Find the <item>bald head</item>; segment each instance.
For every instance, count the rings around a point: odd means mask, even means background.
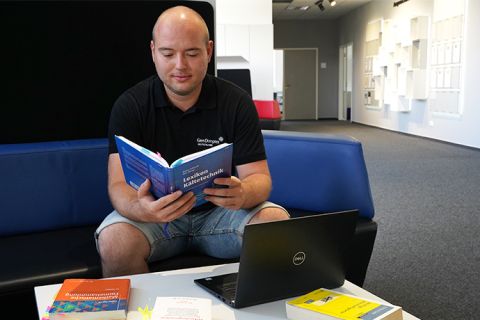
[[[195,11],[187,7],[183,6],[175,6],[164,11],[158,18],[153,28],[152,33],[152,41],[155,42],[156,35],[161,28],[181,28],[188,27],[193,28],[202,33],[206,44],[209,40],[209,33],[208,28],[203,18]]]
[[[163,12],[157,20],[153,29],[150,45],[152,57],[158,75],[164,85],[168,97],[173,104],[184,111],[194,105],[200,94],[202,86],[213,52],[213,41],[209,40],[208,29],[205,22],[200,15],[191,9],[184,6],[177,6]]]

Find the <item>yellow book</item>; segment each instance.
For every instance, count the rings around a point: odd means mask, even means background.
[[[286,302],[286,306],[287,318],[293,320],[328,320],[343,319],[354,320],[358,319],[367,320],[399,320],[403,319],[401,307],[377,302],[330,290],[322,289],[318,289],[314,291],[292,300]]]

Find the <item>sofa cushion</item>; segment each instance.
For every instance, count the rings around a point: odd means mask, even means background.
[[[90,226],[79,227],[6,237],[2,237],[0,243],[0,252],[3,257],[7,257],[2,264],[0,276],[0,293],[19,291],[25,289],[30,289],[34,286],[62,282],[65,278],[84,277],[101,277],[100,259],[96,251],[93,233],[97,226]]]
[[[61,282],[66,278],[98,278],[102,276],[99,256],[96,250],[93,233],[98,225],[91,225],[36,233],[5,237],[0,242],[0,254],[5,257],[10,257],[2,263],[0,275],[0,294],[12,293],[30,289],[36,286]],[[361,217],[357,223],[354,240],[347,256],[347,279],[362,286],[373,246],[377,227],[375,222]],[[159,271],[218,264],[237,262],[239,258],[233,259],[220,259],[196,253],[187,253],[165,260],[150,263],[150,271]],[[314,214],[316,212],[287,208],[292,217],[297,217]]]
[[[35,286],[61,282],[66,278],[102,278],[100,259],[95,246],[94,233],[97,225],[78,227],[5,237],[0,240],[0,255],[6,257],[0,268],[0,294],[11,293],[33,288]],[[151,271],[169,270],[192,267],[234,262],[239,259],[230,259],[226,260],[193,253],[186,253],[166,260],[150,263]]]

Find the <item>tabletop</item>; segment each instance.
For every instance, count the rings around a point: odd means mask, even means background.
[[[238,263],[228,264],[150,273],[118,277],[131,279],[131,290],[127,320],[142,320],[142,315],[137,308],[153,307],[157,296],[183,296],[208,298],[212,300],[212,320],[247,320],[251,319],[260,320],[286,319],[285,302],[293,298],[290,298],[239,309],[233,309],[194,283],[194,279],[234,272],[238,271]],[[35,287],[35,293],[40,320],[44,316],[48,306],[52,303],[56,294],[62,284],[54,284]],[[343,286],[334,290],[385,303],[389,303],[348,281],[345,281]],[[403,320],[409,320],[419,319],[404,311],[403,312]]]

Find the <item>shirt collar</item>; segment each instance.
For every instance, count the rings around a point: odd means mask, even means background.
[[[194,105],[190,110],[195,109],[212,109],[216,108],[216,88],[214,78],[212,75],[207,74],[204,79],[202,83],[202,87],[200,95],[197,101]],[[169,100],[165,91],[165,88],[163,83],[157,75],[154,79],[154,89],[155,107],[159,108],[162,107],[174,107]]]

